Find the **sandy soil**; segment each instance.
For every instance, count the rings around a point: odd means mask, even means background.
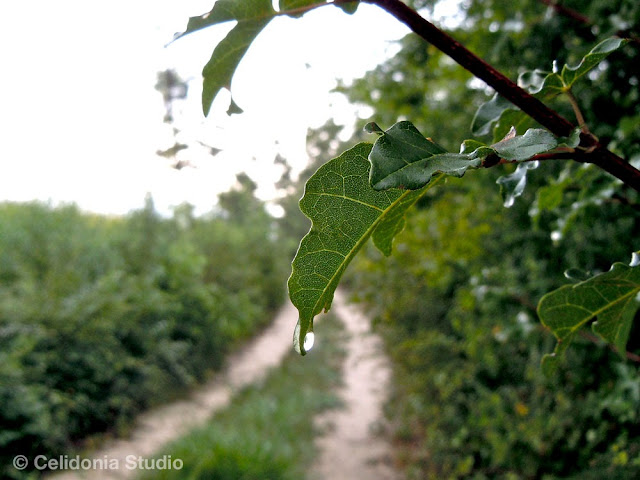
[[[329,430],[326,434],[320,437],[317,444],[322,452],[312,470],[311,479],[316,480],[395,480],[399,477],[392,467],[391,446],[382,434],[385,426],[382,408],[385,400],[391,373],[389,363],[383,352],[380,338],[371,331],[369,321],[355,306],[346,304],[342,293],[338,292],[334,300],[332,309],[343,321],[350,337],[347,346],[347,355],[343,368],[343,378],[344,384],[339,393],[346,408],[330,411],[317,419],[320,427]]]
[[[387,362],[381,351],[379,338],[371,333],[367,319],[351,306],[347,306],[343,296],[338,292],[332,308],[343,320],[351,338],[347,347],[348,352],[344,367],[344,385],[339,393],[345,404],[345,409],[332,411],[316,419],[319,426],[327,433],[318,439],[318,445],[322,452],[311,472],[312,480],[391,480],[396,478],[390,464],[390,447],[376,431],[382,424],[381,409],[390,372]],[[267,370],[279,364],[292,347],[291,341],[293,329],[297,320],[297,311],[289,303],[279,313],[271,326],[244,348],[229,358],[226,369],[208,384],[195,391],[189,398],[148,412],[140,416],[129,438],[110,441],[88,459],[117,459],[120,469],[65,472],[50,476],[51,480],[93,479],[98,480],[126,479],[134,476],[137,470],[128,468],[127,456],[149,458],[168,442],[179,437],[208,419],[215,411],[228,405],[235,390],[264,378]]]

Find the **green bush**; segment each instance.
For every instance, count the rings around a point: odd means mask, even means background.
[[[0,204],[0,430],[0,466],[3,475],[22,477],[10,464],[14,455],[58,455],[80,446],[87,437],[102,432],[121,433],[138,412],[181,395],[221,366],[230,348],[268,322],[284,297],[287,258],[280,258],[277,232],[235,223],[219,214],[195,219],[190,208],[177,209],[173,218],[160,218],[149,200],[146,207],[123,218],[109,218],[83,213],[73,206],[53,208],[39,204]],[[272,221],[262,208],[254,208],[254,215],[266,226]],[[263,245],[259,254],[249,251],[257,245]]]
[[[358,261],[349,279],[352,289],[374,312],[395,365],[395,389],[387,410],[396,425],[400,459],[409,477],[441,479],[634,478],[640,474],[640,391],[637,380],[638,368],[587,335],[578,339],[555,377],[545,378],[540,367],[542,356],[552,350],[556,339],[538,324],[535,308],[538,298],[562,277],[562,270],[572,265],[606,269],[605,259],[615,253],[622,255],[624,247],[610,239],[637,237],[638,215],[622,203],[585,211],[590,221],[574,228],[567,239],[552,241],[546,219],[533,219],[527,211],[527,200],[509,210],[501,210],[489,200],[479,206],[474,200],[480,180],[465,179],[451,191],[427,200],[428,208],[415,211],[408,220],[409,228],[398,239],[395,255],[382,261],[373,249]],[[637,332],[632,332],[630,346],[637,345]],[[635,222],[625,221],[631,215]]]

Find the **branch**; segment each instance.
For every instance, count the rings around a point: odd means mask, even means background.
[[[500,95],[508,100],[555,135],[567,138],[575,128],[573,124],[520,87],[514,82],[444,32],[422,17],[415,11],[399,0],[362,0],[378,6],[406,25],[415,33],[447,55],[478,78],[484,81]],[[595,164],[631,187],[640,192],[640,172],[622,159],[608,150],[591,134],[582,133],[580,147],[583,152],[581,161]]]

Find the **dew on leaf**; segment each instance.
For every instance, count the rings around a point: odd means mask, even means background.
[[[504,204],[503,202],[504,207],[509,208],[513,206],[515,202],[515,196],[513,195],[507,195],[505,199],[504,200]]]
[[[537,169],[541,163],[537,160],[534,161],[528,162],[526,164],[526,168],[529,170]]]
[[[315,337],[314,333],[310,331],[306,334],[304,339],[303,346],[304,350],[307,351],[311,350],[314,344],[315,338]]]

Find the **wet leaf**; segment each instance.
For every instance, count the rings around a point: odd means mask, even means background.
[[[460,177],[465,173],[468,168],[477,168],[483,160],[473,153],[469,154],[462,154],[450,153],[434,142],[424,137],[411,122],[403,121],[397,123],[385,132],[374,124],[369,126],[370,131],[374,131],[380,135],[374,145],[369,157],[371,164],[371,186],[377,190],[392,188],[419,189],[426,185],[436,173],[443,173]]]
[[[558,144],[557,140],[552,134],[545,130],[541,129],[528,129],[524,135],[507,138],[490,146],[496,151],[498,156],[504,159],[509,160],[521,161],[529,159],[538,154],[554,149]]]
[[[306,334],[313,330],[313,317],[330,308],[335,290],[342,275],[350,262],[372,235],[376,246],[388,255],[391,251],[392,238],[403,228],[405,212],[436,183],[435,178],[428,187],[415,191],[392,189],[385,191],[376,191],[369,184],[370,165],[368,156],[372,148],[371,144],[361,143],[322,166],[308,181],[300,205],[302,212],[313,221],[310,231],[302,240],[292,264],[292,272],[288,283],[290,300],[299,310],[299,320],[294,333],[294,347],[301,354],[305,355],[304,341]]]

